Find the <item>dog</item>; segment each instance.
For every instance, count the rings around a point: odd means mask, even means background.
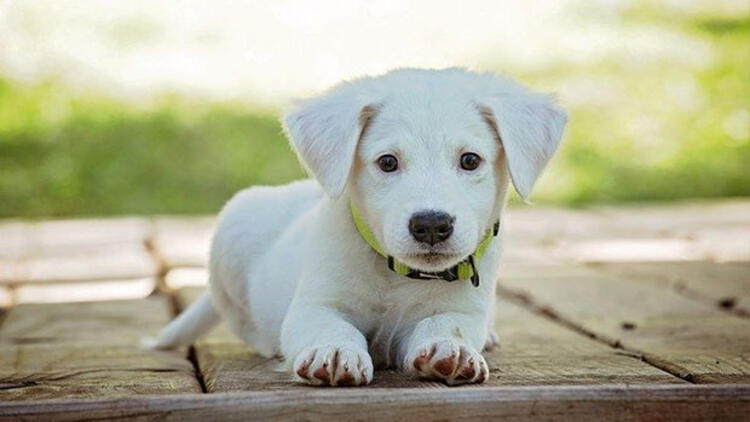
[[[428,70],[402,69],[341,84],[318,97],[300,103],[282,119],[285,131],[301,161],[314,179],[276,187],[252,187],[235,195],[221,211],[210,253],[210,290],[163,329],[155,346],[164,349],[189,344],[224,319],[234,333],[265,357],[283,357],[283,365],[299,382],[317,385],[365,385],[372,381],[374,367],[397,367],[419,378],[437,380],[449,385],[484,382],[490,375],[482,350],[497,343],[494,327],[495,284],[501,249],[501,224],[509,183],[525,200],[543,169],[558,148],[568,116],[549,96],[535,93],[508,79],[459,69]]]

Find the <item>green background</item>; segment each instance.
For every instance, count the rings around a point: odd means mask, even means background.
[[[215,212],[236,191],[251,184],[279,184],[304,176],[280,129],[277,110],[264,110],[247,104],[214,102],[168,95],[139,105],[89,92],[72,91],[53,79],[26,84],[0,78],[0,217],[39,217],[48,216]],[[708,66],[689,67],[666,60],[634,61],[624,58],[606,58],[581,64],[549,65],[532,72],[511,74],[536,89],[551,90],[562,87],[575,90],[575,82],[591,83],[591,98],[569,103],[570,121],[563,147],[543,177],[533,197],[533,202],[577,205],[594,203],[750,195],[750,26],[749,16],[714,16],[709,13],[674,15],[648,2],[624,11],[623,22],[669,27],[707,42],[712,58]],[[488,64],[487,69],[501,71],[502,64]]]

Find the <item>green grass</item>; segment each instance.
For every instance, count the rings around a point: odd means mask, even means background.
[[[275,112],[254,109],[245,105],[209,103],[169,96],[144,107],[91,94],[72,93],[52,80],[28,86],[0,79],[0,217],[32,217],[86,215],[173,213],[214,213],[235,191],[252,184],[279,184],[304,176],[282,133]],[[750,112],[750,17],[675,15],[651,2],[643,2],[623,13],[624,25],[658,25],[707,43],[711,58],[708,66],[690,66],[666,59],[634,64],[627,57],[579,64],[565,64],[514,75],[536,87],[556,88],[580,79],[594,81],[594,97],[609,96],[610,101],[572,104],[565,145],[543,177],[533,198],[534,202],[576,205],[594,203],[750,195],[750,141],[747,130]]]
[[[165,100],[154,106],[140,109],[99,98],[72,99],[50,83],[28,88],[1,83],[0,91],[0,216],[39,216],[215,212],[234,192],[250,184],[276,184],[299,178],[303,174],[281,131],[276,116],[233,105],[210,105],[192,104],[179,100]]]
[[[708,66],[692,68],[667,59],[643,63],[613,60],[547,69],[527,76],[529,80],[552,86],[583,75],[599,82],[598,88],[615,91],[616,100],[608,104],[582,104],[572,107],[566,143],[539,186],[537,202],[555,202],[573,205],[600,202],[667,200],[698,197],[750,196],[750,139],[748,133],[750,117],[750,15],[733,18],[670,16],[656,8],[632,10],[626,14],[627,22],[657,22],[663,27],[679,31],[709,45],[712,60]]]

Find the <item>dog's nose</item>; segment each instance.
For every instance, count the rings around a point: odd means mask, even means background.
[[[443,241],[449,238],[453,231],[453,226],[454,218],[450,215],[444,212],[438,211],[424,211],[413,214],[409,221],[409,230],[413,237],[418,241],[434,245]]]

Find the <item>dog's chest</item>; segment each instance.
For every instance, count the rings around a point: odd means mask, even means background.
[[[458,302],[462,301],[465,291],[460,284],[446,282],[442,280],[415,280],[389,274],[382,280],[376,295],[372,295],[366,308],[367,329],[363,330],[366,334],[371,355],[378,366],[385,367],[396,365],[399,351],[408,335],[420,320],[450,308]]]

